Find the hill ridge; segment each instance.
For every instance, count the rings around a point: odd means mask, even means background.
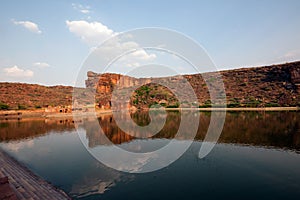
[[[227,103],[231,106],[251,106],[255,107],[272,106],[300,106],[300,61],[295,62],[258,67],[242,68],[218,71],[222,76],[226,91]],[[25,109],[38,108],[48,106],[67,106],[72,104],[72,97],[73,87],[60,85],[50,86],[45,86],[37,84],[20,83],[0,82],[0,104],[1,108],[5,108],[4,104],[10,109]],[[97,88],[96,102],[100,107],[109,108],[111,93],[116,83],[123,75],[114,73],[98,74],[94,72],[87,72],[86,88]],[[141,93],[133,95],[130,103],[134,106],[140,108],[146,107],[150,105],[164,101],[165,106],[175,106],[176,100],[172,94],[167,91],[166,95],[160,95],[159,92],[166,89],[159,86],[158,90],[152,90],[155,92],[148,92],[148,96]],[[206,88],[206,84],[199,74],[187,74],[183,75],[190,83],[194,89],[199,101],[200,106],[209,106],[209,94]],[[127,79],[128,83],[123,84],[129,86],[135,85],[132,81],[137,79],[129,76]],[[150,78],[140,78],[145,80],[145,84],[151,89]],[[170,79],[171,77],[164,77],[164,79]],[[143,100],[147,97],[147,101]]]

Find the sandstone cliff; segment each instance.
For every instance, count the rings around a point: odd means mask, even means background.
[[[252,68],[246,68],[222,71],[220,73],[222,76],[225,88],[227,101],[227,106],[232,107],[260,107],[283,106],[300,106],[300,62],[293,62],[284,64]],[[110,101],[112,92],[118,81],[122,80],[121,86],[129,88],[138,84],[145,84],[133,93],[130,101],[130,105],[140,108],[144,108],[154,104],[160,104],[167,107],[176,107],[181,106],[172,92],[166,88],[160,85],[150,83],[154,78],[137,78],[109,73],[103,74],[99,74],[92,72],[88,72],[88,78],[86,81],[86,87],[96,89],[97,93],[96,100],[100,108],[109,108],[111,103]],[[200,107],[207,107],[211,106],[210,98],[207,85],[200,74],[184,75],[184,77],[192,86],[197,96]],[[172,77],[158,78],[171,82],[177,82],[179,89],[182,80],[177,76]],[[207,75],[208,73],[201,75]]]
[[[225,86],[227,103],[227,107],[259,107],[282,106],[300,106],[300,62],[296,62],[263,67],[249,68],[221,71],[222,78]],[[122,79],[121,85],[128,88],[132,87],[138,84],[145,84],[131,94],[130,105],[139,108],[145,108],[151,105],[159,104],[166,107],[173,107],[184,106],[185,101],[180,105],[172,92],[161,85],[149,83],[154,79],[148,78],[135,78],[118,74],[99,74],[92,72],[88,72],[88,77],[86,81],[87,90],[92,88],[97,90],[96,99],[97,105],[102,108],[110,108],[111,104],[111,95],[117,82]],[[0,83],[0,109],[27,109],[44,107],[49,106],[67,106],[72,104],[72,95],[73,87],[67,86],[56,86],[48,87],[34,84],[14,83]],[[184,75],[185,80],[178,76],[162,78],[162,81],[169,82],[177,84],[175,88],[180,89],[182,83],[186,80],[191,84],[197,96],[200,107],[207,107],[211,106],[210,98],[206,83],[200,74]],[[89,93],[83,89],[80,89],[86,97]],[[120,98],[120,102],[124,101]]]

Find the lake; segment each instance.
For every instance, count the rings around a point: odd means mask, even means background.
[[[167,113],[166,123],[161,131],[150,138],[140,139],[125,133],[119,129],[112,115],[103,115],[96,121],[86,118],[79,122],[80,135],[78,134],[72,119],[26,119],[11,121],[0,121],[0,144],[1,148],[32,171],[57,187],[63,190],[75,199],[215,199],[299,199],[300,192],[300,112],[227,112],[225,122],[222,133],[216,145],[208,155],[200,160],[198,156],[200,147],[205,136],[210,120],[211,112],[200,112],[200,125],[196,136],[192,144],[180,158],[166,167],[156,171],[138,174],[121,172],[106,166],[94,158],[87,150],[80,139],[80,136],[86,140],[88,149],[110,148],[115,145],[120,148],[137,153],[153,151],[167,144],[174,138],[181,120],[179,112],[171,111]],[[131,116],[137,124],[147,125],[150,119],[147,113],[136,113]],[[105,135],[95,129],[95,124],[100,124],[104,131]],[[108,144],[104,138],[108,138],[112,144]]]

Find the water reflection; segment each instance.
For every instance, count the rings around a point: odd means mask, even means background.
[[[218,142],[221,143],[228,143],[250,145],[285,148],[295,150],[300,150],[300,113],[296,112],[233,112],[231,113],[227,113],[225,122],[221,136]],[[97,130],[94,123],[88,120],[83,122],[82,126],[86,131],[86,136],[88,139],[90,149],[91,148],[101,145],[107,145],[106,138],[107,138],[114,144],[128,143],[136,139],[136,138],[123,132],[122,130],[118,128],[112,116],[110,115],[99,117],[99,122],[105,135]],[[180,123],[180,116],[178,112],[168,112],[166,123],[162,130],[157,134],[150,138],[157,139],[161,138],[170,139],[174,138]],[[199,141],[203,140],[210,122],[210,112],[205,112],[200,114],[200,125],[195,140]],[[149,118],[147,113],[137,113],[132,116],[135,121],[141,121],[143,125],[149,123]],[[182,135],[181,139],[183,140],[190,139],[189,135]],[[186,126],[184,131],[188,132],[189,126]],[[169,141],[165,141],[162,145],[164,145]],[[143,152],[140,148],[137,152]],[[190,123],[194,123],[192,119]],[[131,149],[130,151],[135,151]]]
[[[300,112],[228,112],[221,136],[218,143],[226,143],[250,145],[284,148],[295,150],[300,150]],[[6,142],[15,141],[38,137],[48,134],[52,132],[59,133],[75,130],[73,119],[48,119],[28,120],[24,119],[20,121],[0,121],[0,142]],[[98,118],[97,122],[85,118],[81,123],[80,127],[86,130],[86,137],[88,140],[88,147],[93,148],[102,145],[129,143],[138,138],[138,133],[127,134],[118,127],[112,115],[105,115]],[[177,132],[181,121],[179,112],[168,112],[166,123],[162,130],[157,134],[149,138],[152,139],[173,139]],[[195,140],[199,141],[203,140],[210,122],[210,112],[201,112],[199,128],[196,135]],[[132,114],[132,119],[137,123],[141,125],[148,125],[150,118],[146,112]],[[182,134],[180,138],[183,140],[190,139],[190,135],[186,134]],[[185,126],[183,132],[189,133],[189,126]],[[100,124],[104,134],[97,129],[98,123]],[[162,145],[164,145],[169,141],[165,141]],[[193,119],[189,121],[193,124]],[[141,149],[136,151],[141,153]],[[109,138],[108,143],[106,138]],[[131,136],[136,135],[137,137]]]
[[[122,173],[107,167],[97,161],[86,151],[78,137],[72,119],[47,119],[12,121],[0,121],[0,146],[14,157],[36,173],[68,193],[74,198],[100,199],[118,199],[122,198],[139,199],[154,199],[158,197],[168,199],[183,198],[181,199],[216,198],[247,199],[267,198],[271,199],[276,198],[292,199],[300,194],[300,158],[299,154],[283,150],[288,149],[294,151],[300,151],[300,113],[296,112],[235,112],[227,114],[223,131],[219,140],[220,144],[216,146],[209,156],[201,160],[196,157],[202,142],[195,142],[189,150],[178,160],[167,168],[148,174],[132,174]],[[101,116],[96,122],[85,118],[80,125],[91,149],[112,145],[105,142],[106,136],[113,143],[124,149],[134,152],[149,152],[164,146],[175,136],[181,120],[178,112],[168,112],[166,124],[158,134],[148,139],[139,139],[124,133],[117,127],[112,115]],[[210,120],[210,112],[200,114],[200,124],[195,140],[200,141],[204,139]],[[132,116],[135,121],[145,125],[150,122],[147,113],[137,113]],[[95,128],[95,123],[99,123],[103,128],[105,136]],[[280,149],[280,150],[267,149],[264,147]],[[189,137],[181,137],[183,141]],[[177,188],[171,192],[169,188]],[[238,144],[250,146],[245,147]]]
[[[66,131],[70,131],[75,129],[74,126],[74,121],[71,119],[46,119],[40,118],[42,119],[33,119],[11,120],[1,120],[0,123],[0,142],[5,142],[22,140],[42,136],[48,134],[52,132],[58,133],[62,133]]]

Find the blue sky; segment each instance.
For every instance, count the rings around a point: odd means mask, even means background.
[[[67,1],[62,0],[44,1],[30,0],[24,1],[2,0],[0,9],[0,81],[23,82],[50,85],[74,85],[79,70],[92,48],[105,39],[114,34],[132,29],[146,27],[161,27],[178,31],[192,38],[204,47],[216,65],[218,69],[229,69],[243,67],[247,67],[300,60],[300,1],[286,0],[279,1],[274,0],[248,1],[237,0],[185,1],[155,1],[125,1],[103,0]],[[150,59],[152,54],[146,52],[143,56]]]

